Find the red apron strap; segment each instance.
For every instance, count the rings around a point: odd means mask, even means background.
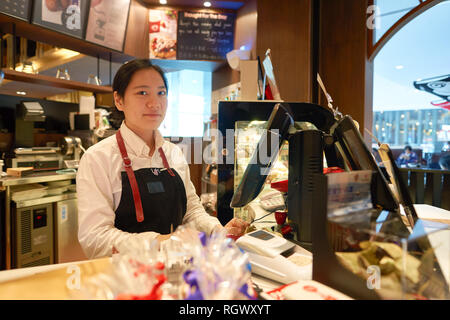
[[[175,176],[175,175],[172,170],[171,170],[168,162],[164,152],[161,146],[158,150],[162,159],[164,167],[166,168],[171,176]]]
[[[132,190],[136,213],[136,218],[138,222],[143,222],[144,218],[142,203],[137,182],[134,172],[132,168],[131,160],[129,159],[123,139],[119,129],[116,134],[116,139],[118,143],[119,149],[120,150],[126,172],[129,179]]]

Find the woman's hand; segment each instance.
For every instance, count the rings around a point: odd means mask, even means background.
[[[231,236],[232,238],[236,239],[243,235],[245,231],[249,225],[249,223],[241,219],[237,218],[234,218],[228,222],[225,226],[224,228],[226,229],[227,234]]]
[[[161,243],[163,241],[170,239],[170,238],[172,235],[172,233],[168,234],[161,234],[156,237],[156,240],[160,241],[158,242]]]

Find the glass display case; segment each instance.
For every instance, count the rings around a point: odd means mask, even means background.
[[[333,249],[339,263],[345,268],[366,282],[367,289],[372,290],[382,299],[420,299],[450,299],[449,287],[450,279],[449,252],[450,236],[450,229],[448,225],[423,220],[419,220],[410,234],[402,231],[400,226],[404,225],[399,217],[381,214],[374,222],[368,211],[341,218],[329,218]]]
[[[333,276],[334,288],[346,291],[360,280],[362,285],[356,289],[357,293],[366,297],[369,292],[374,293],[380,299],[449,299],[450,267],[450,225],[419,219],[412,226],[405,215],[400,212],[374,209],[371,205],[371,192],[370,184],[372,175],[371,171],[356,171],[327,175],[328,186],[327,205],[327,233],[329,245],[333,256],[325,260],[315,259],[321,265],[317,267]],[[342,276],[343,268],[355,277],[346,283],[340,283],[336,280]],[[340,272],[333,272],[335,264],[339,264]]]
[[[236,121],[234,131],[235,135],[234,176],[234,192],[238,188],[247,167],[267,125],[267,121]],[[258,197],[249,204],[259,204],[261,197],[274,190],[271,187],[271,183],[281,181],[288,180],[289,156],[289,145],[286,140],[281,147],[276,161],[273,165],[265,181],[265,183]],[[249,221],[251,220],[248,214],[248,206],[241,208],[234,208],[234,216]],[[295,122],[294,126],[296,130],[316,129],[313,124],[306,122]]]

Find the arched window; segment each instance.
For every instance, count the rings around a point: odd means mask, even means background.
[[[431,166],[436,166],[440,156],[447,150],[450,139],[450,45],[448,34],[450,27],[450,1],[434,0],[425,1],[411,0],[392,1],[388,0],[377,0],[379,20],[374,35],[375,44],[374,51],[373,132],[380,141],[390,144],[392,149],[403,149],[406,144],[421,150],[423,162]],[[410,15],[412,20],[404,19]],[[424,7],[429,4],[429,8]]]

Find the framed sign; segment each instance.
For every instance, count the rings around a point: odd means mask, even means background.
[[[151,9],[149,15],[149,51],[151,59],[169,59],[173,60],[176,59],[177,51],[177,10],[155,10]]]
[[[185,12],[179,12],[178,17],[178,44],[177,59],[182,60],[226,60],[226,54],[234,49],[234,32],[236,16],[234,13],[222,13],[190,12]]]
[[[32,23],[40,26],[78,38],[83,38],[89,1],[87,0],[35,0],[32,18]]]
[[[87,27],[86,32],[86,40],[115,50],[122,51],[127,27],[129,9],[130,7],[130,0],[91,0]]]
[[[30,18],[32,0],[1,0],[0,3],[0,13],[2,13],[28,22]]]

